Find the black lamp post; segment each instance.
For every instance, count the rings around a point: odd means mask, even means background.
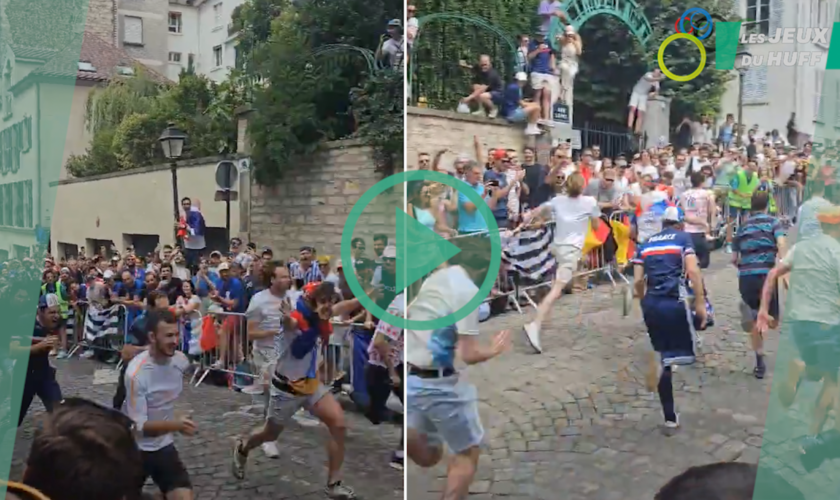
[[[735,68],[738,72],[739,76],[738,105],[738,127],[736,139],[737,148],[742,146],[742,136],[741,127],[743,127],[743,98],[744,78],[748,69],[745,64],[746,60],[751,59],[751,54],[745,47],[739,47],[736,53],[735,64]]]
[[[174,123],[169,123],[159,139],[162,149],[164,155],[170,162],[173,202],[173,210],[174,220],[176,224],[179,222],[179,201],[177,175],[177,161],[182,156],[187,136],[184,132],[175,127]],[[174,240],[177,244],[178,232],[177,226],[175,226],[174,235]]]

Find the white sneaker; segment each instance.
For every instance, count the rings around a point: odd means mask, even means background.
[[[666,420],[664,424],[664,432],[668,435],[673,434],[680,426],[679,419],[679,415],[677,412],[676,416],[676,420],[672,422]]]
[[[538,125],[534,123],[535,124],[529,124],[525,127],[524,134],[527,136],[533,136],[540,135],[542,132]]]
[[[320,425],[320,421],[309,415],[307,411],[302,408],[293,415],[293,419],[299,424],[306,427],[316,427]]]
[[[88,359],[92,358],[95,354],[95,351],[92,349],[90,349],[85,351],[79,356],[84,359]]]
[[[529,323],[523,326],[527,338],[532,347],[536,350],[537,353],[543,353],[540,343],[540,331],[538,327],[533,323]]]
[[[261,447],[263,451],[268,458],[274,459],[279,458],[279,450],[275,441],[271,441],[262,444]]]
[[[470,113],[470,109],[468,105],[462,102],[460,102],[456,110],[459,113],[464,114],[468,114]]]
[[[488,118],[495,119],[498,115],[498,107],[494,108],[487,114]]]

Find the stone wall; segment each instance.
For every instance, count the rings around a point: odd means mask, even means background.
[[[424,108],[408,107],[406,128],[407,140],[407,168],[416,168],[418,153],[424,152],[433,155],[444,148],[452,151],[443,157],[443,162],[452,162],[459,153],[475,157],[474,136],[478,137],[485,155],[489,148],[511,148],[520,149],[526,145],[526,141],[534,141],[523,135],[522,127],[515,127],[500,119],[491,119],[453,112]]]
[[[384,177],[375,171],[370,149],[356,140],[328,142],[312,159],[291,166],[285,179],[275,187],[252,186],[249,213],[249,238],[258,245],[272,247],[276,257],[284,259],[297,254],[302,245],[314,246],[319,255],[331,255],[338,259],[345,223],[352,209],[363,193]],[[353,233],[353,237],[362,237],[367,241],[368,256],[372,255],[372,236],[377,233],[387,234],[391,240],[395,235],[395,209],[402,206],[402,184],[395,192],[378,196],[372,205],[365,209]],[[244,131],[241,124],[240,137]],[[246,146],[240,141],[240,147]]]

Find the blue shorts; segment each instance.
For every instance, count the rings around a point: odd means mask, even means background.
[[[729,218],[733,219],[737,219],[743,216],[748,214],[749,210],[742,208],[729,206]]]
[[[660,354],[663,366],[691,364],[695,361],[695,355],[694,348],[696,340],[696,335],[693,316],[686,301],[676,298],[651,295],[647,294],[642,300],[641,305],[644,319],[652,345],[655,351]]]
[[[523,108],[519,107],[509,113],[505,118],[508,122],[513,123],[522,123],[526,121],[527,117]]]
[[[406,386],[407,405],[406,410],[407,426],[425,435],[428,443],[433,444],[445,443],[453,453],[460,453],[480,445],[484,436],[484,430],[479,417],[477,391],[474,386],[461,380],[458,375],[439,378],[422,378],[415,375],[408,375]]]
[[[491,97],[493,104],[497,106],[501,106],[502,105],[504,100],[504,96],[502,92],[500,91],[490,91],[489,93]]]

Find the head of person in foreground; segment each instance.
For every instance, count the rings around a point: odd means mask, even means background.
[[[759,477],[759,467],[755,464],[728,462],[691,467],[681,474],[671,479],[655,496],[653,500],[753,500],[757,476],[761,482],[761,491],[773,491],[773,498],[789,500],[804,500],[802,493],[779,476],[767,469],[762,469]]]
[[[114,410],[80,398],[67,398],[45,420],[42,428],[36,431],[26,464],[22,484],[35,489],[50,500],[133,500],[137,498],[143,474],[142,456],[135,442],[132,423],[127,417]]]

